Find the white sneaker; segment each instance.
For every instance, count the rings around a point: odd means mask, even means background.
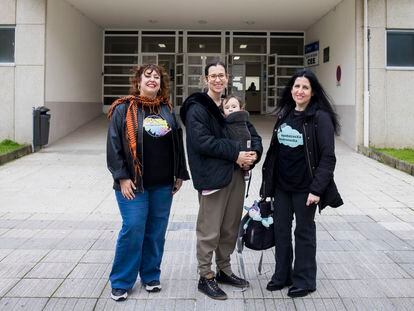
[[[161,285],[159,281],[151,281],[145,285],[145,288],[147,292],[157,292],[161,291]]]
[[[123,289],[117,289],[113,288],[111,291],[111,298],[116,301],[123,301],[127,299],[128,293],[127,295],[127,290]]]

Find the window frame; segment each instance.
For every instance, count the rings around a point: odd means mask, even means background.
[[[16,26],[14,25],[0,25],[0,29],[11,29],[14,31],[13,52],[13,62],[1,62],[0,60],[0,66],[2,67],[15,66],[15,64],[16,58],[15,60],[16,54]]]
[[[402,66],[388,65],[388,34],[391,33],[410,33],[414,36],[414,29],[385,29],[385,66],[386,70],[390,70],[409,71],[414,71],[414,58],[413,61],[413,65],[411,66]]]

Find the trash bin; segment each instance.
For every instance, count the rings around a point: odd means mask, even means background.
[[[46,107],[42,106],[41,107],[33,108],[33,146],[35,151],[39,150],[43,146],[48,144],[49,137],[50,121],[51,115],[46,112],[51,110]]]

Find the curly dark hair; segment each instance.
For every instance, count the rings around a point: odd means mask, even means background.
[[[163,67],[155,64],[149,63],[151,64],[144,64],[136,67],[131,70],[134,76],[130,78],[131,87],[129,91],[130,95],[139,96],[140,94],[139,85],[141,81],[141,75],[146,72],[152,73],[154,71],[160,75],[161,84],[158,94],[164,101],[169,101],[169,92],[170,94],[169,85],[169,76]]]

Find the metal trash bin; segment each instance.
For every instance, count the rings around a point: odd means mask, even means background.
[[[41,147],[48,144],[49,137],[50,121],[51,115],[47,112],[51,110],[44,106],[40,106],[42,107],[33,108],[33,143],[34,151],[38,151]]]

